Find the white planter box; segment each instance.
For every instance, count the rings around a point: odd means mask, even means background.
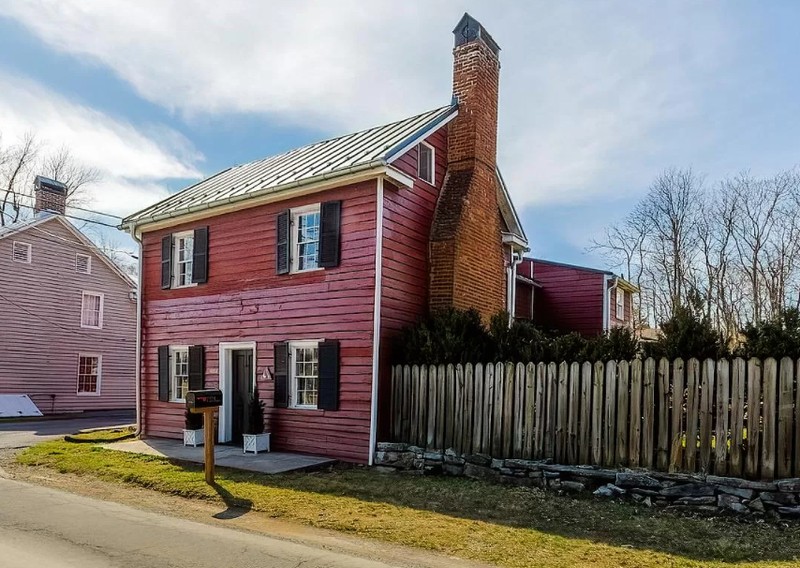
[[[270,451],[270,433],[263,433],[261,434],[243,434],[243,453],[252,452],[256,454],[261,451]]]
[[[204,428],[194,430],[183,430],[184,442],[184,446],[191,446],[196,447],[200,445],[201,447],[204,443]]]

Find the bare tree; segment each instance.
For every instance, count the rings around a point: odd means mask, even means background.
[[[2,157],[0,161],[0,193],[3,197],[0,201],[0,227],[20,220],[22,205],[22,197],[26,195],[27,186],[30,185],[30,178],[31,166],[35,161],[40,150],[40,146],[33,132],[28,132],[20,140],[18,144],[4,148],[0,147],[0,153]]]

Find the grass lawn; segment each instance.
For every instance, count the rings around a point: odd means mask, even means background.
[[[562,567],[585,566],[613,567],[698,566],[797,566],[800,558],[800,524],[753,524],[724,519],[697,519],[680,517],[627,504],[596,500],[592,497],[572,498],[532,489],[510,488],[471,480],[380,474],[365,468],[336,468],[331,471],[267,476],[218,468],[216,488],[205,484],[201,466],[103,449],[89,443],[52,441],[27,449],[18,456],[19,463],[140,486],[185,497],[223,502],[229,506],[251,508],[277,518],[400,544],[414,546],[508,567]],[[127,432],[89,433],[89,439],[112,440]]]

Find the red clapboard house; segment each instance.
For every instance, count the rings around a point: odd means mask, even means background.
[[[575,331],[587,336],[595,336],[603,333],[614,327],[634,327],[633,296],[639,292],[638,288],[623,278],[609,271],[526,257],[517,268],[516,283],[516,317],[528,319],[545,328],[567,332]]]
[[[221,388],[224,402],[219,414],[218,441],[237,442],[246,419],[245,402],[255,384],[266,404],[265,421],[275,449],[319,454],[357,462],[370,462],[388,402],[387,389],[391,337],[402,327],[415,322],[432,307],[476,307],[485,317],[513,305],[516,264],[528,243],[496,166],[496,149],[499,48],[479,23],[466,14],[455,30],[453,103],[392,123],[292,150],[287,153],[224,170],[123,221],[126,228],[142,244],[141,319],[140,427],[144,436],[180,438],[183,421],[185,391],[200,388]]]

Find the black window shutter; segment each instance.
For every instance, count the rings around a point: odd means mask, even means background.
[[[339,343],[336,339],[319,343],[318,350],[318,367],[319,371],[318,394],[318,408],[326,410],[338,410],[339,398]]]
[[[204,388],[205,376],[205,359],[204,346],[200,345],[188,347],[188,390],[200,390]]]
[[[169,402],[170,372],[170,350],[169,346],[158,346],[158,400],[164,402]]]
[[[276,255],[276,269],[278,274],[285,274],[289,272],[290,268],[290,210],[285,210],[277,215]]]
[[[208,227],[194,229],[193,245],[192,283],[206,283],[208,279]]]
[[[321,204],[320,226],[319,261],[319,266],[326,268],[339,266],[340,248],[341,201],[330,201]]]
[[[288,343],[284,342],[274,343],[274,379],[275,383],[274,394],[274,407],[287,407],[289,399],[289,364]]]
[[[168,289],[171,287],[172,275],[172,234],[163,236],[161,246],[161,289]]]

